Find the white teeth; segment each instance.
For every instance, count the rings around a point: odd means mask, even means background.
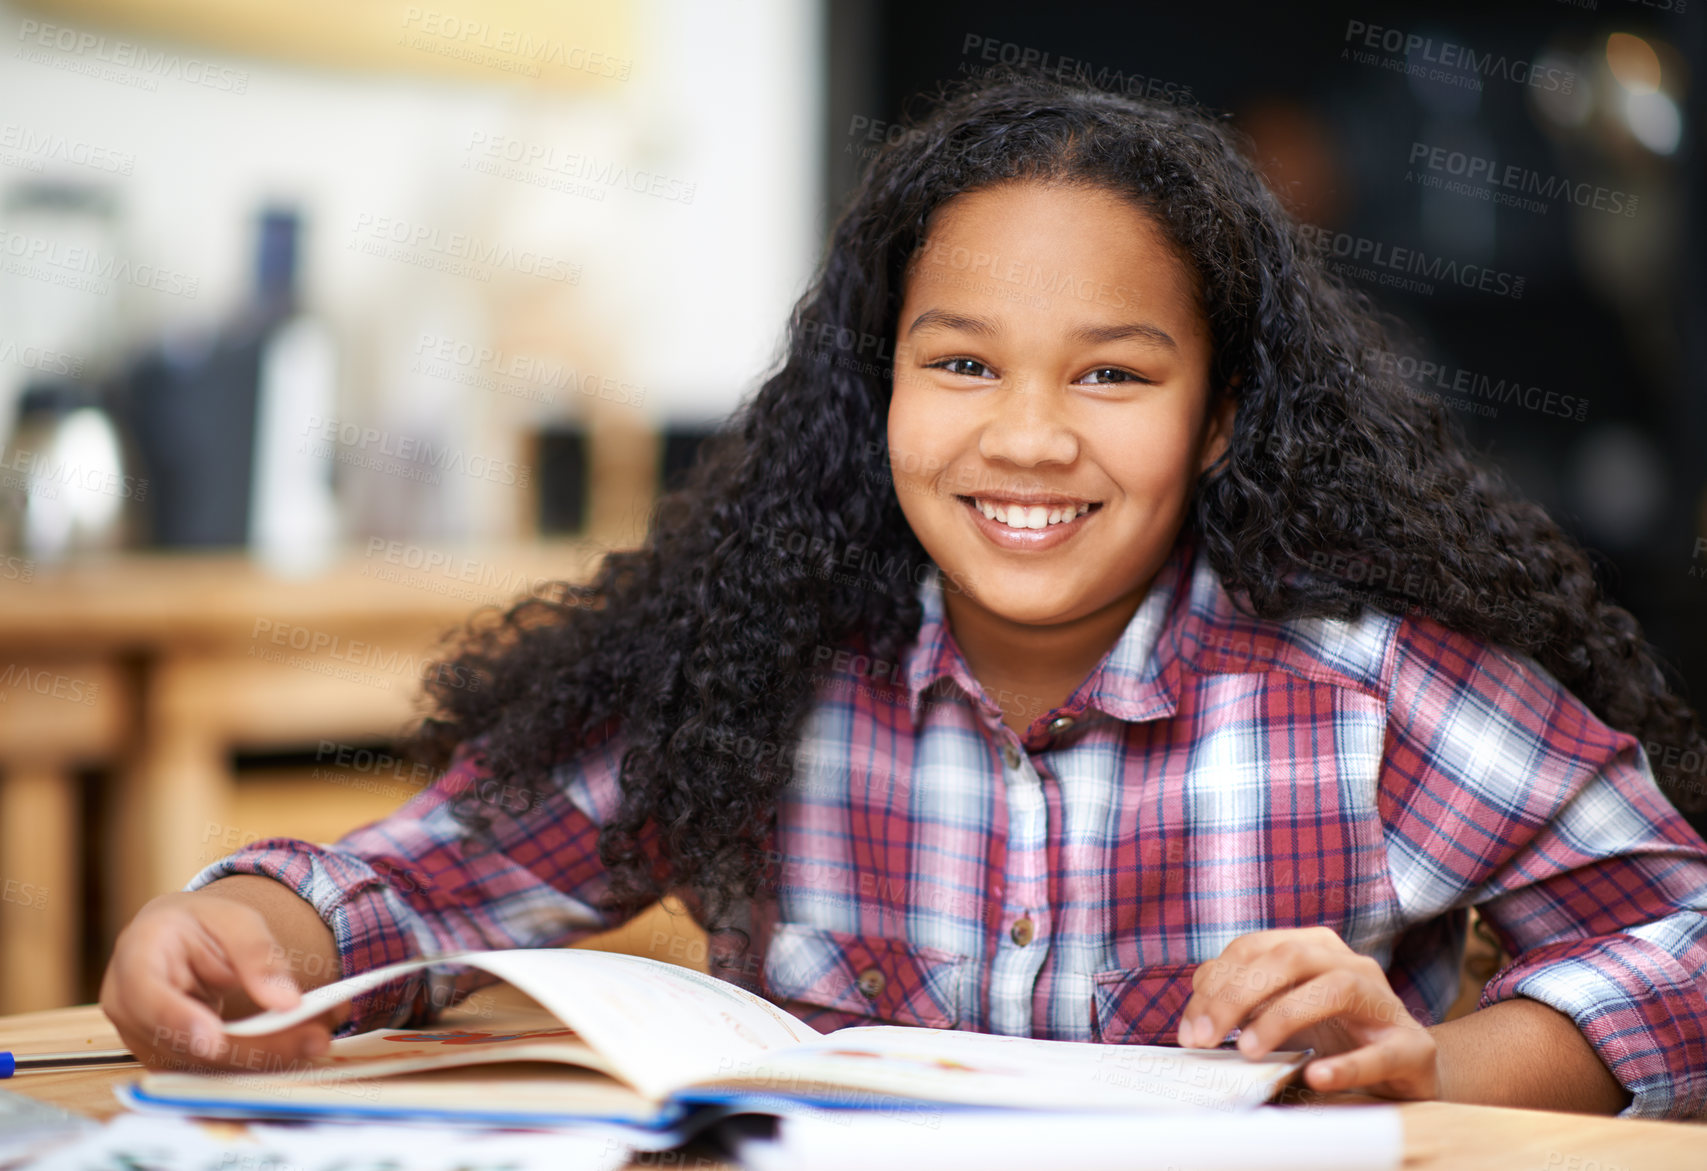
[[[1091,507],[1090,503],[1082,503],[1075,506],[1027,506],[1019,504],[1000,504],[974,498],[973,503],[987,518],[1013,529],[1041,529],[1055,524],[1068,523],[1087,513]]]

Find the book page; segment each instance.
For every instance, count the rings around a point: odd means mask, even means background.
[[[642,1092],[661,1099],[679,1085],[724,1073],[738,1061],[821,1037],[818,1031],[779,1008],[733,984],[693,970],[635,956],[587,951],[520,950],[483,953],[480,966],[523,990],[580,1033],[583,1039],[607,1058],[612,1070]]]
[[[830,1107],[871,1108],[898,1097],[971,1105],[1061,1109],[1186,1110],[1246,1110],[1265,1102],[1303,1061],[1305,1054],[1282,1052],[1254,1062],[1234,1050],[1188,1050],[1171,1047],[1070,1042],[902,1026],[850,1027],[782,1052],[756,1056],[728,1075],[697,1085],[693,1090],[799,1096]]]
[[[735,1062],[823,1036],[818,1031],[742,988],[696,971],[640,957],[585,950],[557,949],[519,949],[457,953],[390,965],[305,993],[297,1009],[264,1013],[224,1026],[230,1036],[254,1036],[279,1031],[405,974],[433,965],[460,964],[478,967],[518,988],[579,1034],[581,1040],[602,1056],[606,1069],[652,1099],[660,1100],[678,1085],[728,1073]]]
[[[136,1084],[132,1103],[139,1108],[235,1116],[291,1117],[372,1115],[395,1118],[449,1120],[462,1116],[493,1118],[508,1115],[518,1124],[532,1115],[536,1121],[580,1113],[627,1124],[649,1125],[660,1116],[657,1104],[611,1076],[606,1061],[552,1014],[539,1006],[515,1006],[478,1021],[424,1030],[382,1029],[334,1040],[327,1056],[270,1072],[146,1072]],[[581,1068],[549,1069],[539,1063]]]
[[[270,1077],[283,1081],[319,1082],[382,1077],[402,1073],[508,1062],[547,1062],[578,1066],[612,1075],[609,1063],[552,1013],[538,1005],[517,1005],[480,1019],[426,1029],[379,1029],[333,1040],[329,1053],[294,1069],[244,1076],[247,1080]]]

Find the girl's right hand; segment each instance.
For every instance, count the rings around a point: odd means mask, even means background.
[[[164,894],[148,903],[119,935],[100,990],[100,1005],[131,1052],[153,1068],[238,1069],[272,1073],[326,1053],[335,1021],[331,1014],[264,1037],[242,1039],[226,1037],[220,1022],[264,1009],[287,1009],[299,1003],[300,992],[285,963],[287,955],[262,912],[247,903],[209,891]]]

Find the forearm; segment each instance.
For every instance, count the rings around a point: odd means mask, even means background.
[[[1430,1029],[1438,1050],[1439,1098],[1444,1101],[1607,1114],[1617,1113],[1630,1104],[1631,1095],[1621,1086],[1570,1018],[1535,1000],[1520,997],[1500,1002]]]

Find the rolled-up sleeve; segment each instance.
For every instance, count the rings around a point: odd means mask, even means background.
[[[560,767],[544,788],[526,788],[491,776],[477,750],[465,747],[434,782],[388,817],[355,830],[330,846],[283,838],[260,840],[206,867],[187,884],[191,891],[231,874],[261,875],[281,882],[314,907],[334,935],[343,977],[402,960],[462,950],[560,946],[618,923],[601,908],[609,880],[597,853],[598,829],[617,810],[622,742],[618,735]],[[341,1035],[373,1028],[424,1025],[462,996],[490,980],[484,973],[456,964],[417,972],[356,999]],[[487,823],[471,834],[468,819]]]
[[[1702,980],[1707,968],[1707,923],[1698,912],[1682,912],[1657,922],[1623,932],[1552,945],[1530,950],[1488,984],[1481,999],[1482,1006],[1517,996],[1538,1000],[1571,1018],[1633,1099],[1626,1116],[1692,1118],[1707,1114],[1707,1004],[1703,1001]]]
[[[1635,738],[1609,728],[1537,664],[1425,623],[1404,623],[1389,703],[1389,742],[1382,793],[1397,889],[1417,917],[1474,904],[1515,959],[1484,987],[1479,1008],[1517,996],[1537,1000],[1570,1017],[1632,1099],[1625,1116],[1683,1118],[1707,1115],[1707,847],[1660,791]]]

